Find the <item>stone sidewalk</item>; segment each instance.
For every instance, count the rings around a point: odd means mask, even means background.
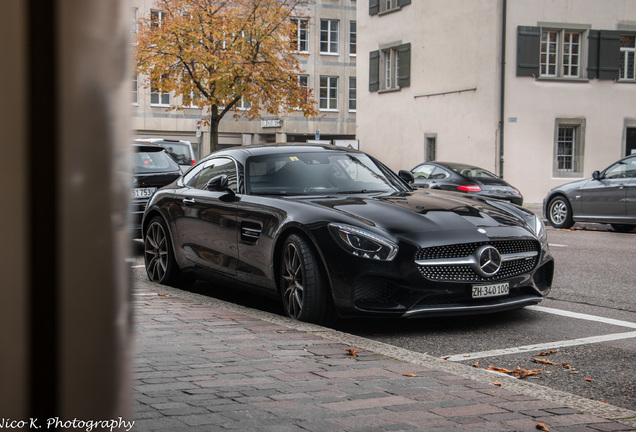
[[[165,287],[135,287],[133,294],[135,346],[134,381],[135,414],[133,431],[238,431],[242,432],[421,431],[636,431],[636,412],[548,389],[532,383],[445,361],[321,327],[310,325],[198,295]]]

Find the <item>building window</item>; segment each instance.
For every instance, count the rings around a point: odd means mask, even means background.
[[[338,77],[328,76],[320,76],[319,101],[319,106],[320,110],[331,111],[338,111]]]
[[[162,11],[152,10],[151,11],[150,15],[151,19],[151,27],[161,27],[162,20],[163,21],[164,21],[166,17],[166,13]]]
[[[198,91],[194,90],[193,90],[186,96],[184,96],[184,105],[185,107],[194,108],[199,108],[199,104],[201,101],[201,95]]]
[[[168,106],[170,105],[170,97],[169,92],[161,91],[159,86],[156,82],[151,84],[151,90],[150,94],[151,98],[151,105],[155,105]]]
[[[357,26],[356,21],[350,21],[349,32],[349,54],[354,57],[357,53]]]
[[[376,15],[374,14],[396,11],[402,8],[402,7],[411,3],[411,0],[369,0],[369,11],[370,15]]]
[[[584,135],[585,124],[584,120],[576,119],[567,119],[561,120],[557,119],[555,129],[554,170],[554,176],[561,177],[576,176],[582,174],[583,165]]]
[[[552,77],[577,78],[581,77],[581,52],[582,34],[580,31],[558,30],[543,30],[541,34],[540,61],[540,75],[544,77]]]
[[[320,54],[338,54],[339,52],[338,48],[339,34],[339,20],[326,20],[321,20],[320,35]]]
[[[132,98],[132,103],[134,104],[138,104],[139,100],[138,99],[138,75],[134,75],[132,81],[133,86],[132,91],[133,91]]]
[[[248,101],[247,101],[243,98],[242,98],[236,103],[235,107],[239,110],[249,110],[251,107],[252,103]]]
[[[351,113],[356,111],[356,77],[349,77],[349,90],[348,109]]]
[[[138,30],[138,8],[133,7],[135,8],[132,8],[131,21],[131,33],[133,37],[137,34]]]
[[[620,60],[619,79],[624,80],[636,80],[635,54],[636,54],[636,35],[621,35],[620,40]]]
[[[292,19],[294,26],[294,33],[292,36],[292,50],[305,53],[309,51],[309,34],[308,27],[309,23],[308,19],[299,18]]]
[[[369,91],[386,90],[395,90],[410,85],[410,43],[392,47],[376,51],[370,52]]]

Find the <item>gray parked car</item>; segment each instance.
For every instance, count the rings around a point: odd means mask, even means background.
[[[553,189],[548,193],[543,202],[543,211],[549,223],[555,228],[569,228],[577,222],[609,223],[615,231],[628,232],[636,228],[636,153],[618,161],[602,171],[594,171],[592,178],[576,181],[562,185]]]
[[[136,140],[140,142],[150,142],[161,145],[166,151],[179,165],[184,173],[195,164],[196,160],[192,146],[190,141],[159,138],[145,138]]]

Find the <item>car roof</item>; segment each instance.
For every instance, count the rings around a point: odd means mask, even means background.
[[[346,147],[333,145],[321,144],[295,143],[273,143],[269,144],[258,144],[243,146],[239,146],[221,150],[210,155],[211,156],[220,156],[224,154],[228,155],[234,153],[241,153],[243,157],[276,154],[286,154],[291,152],[298,153],[304,153],[320,151],[331,152],[364,153],[357,150]]]
[[[144,141],[138,141],[136,140],[132,142],[133,149],[134,148],[138,150],[136,151],[165,151],[165,149],[160,145],[155,143]]]

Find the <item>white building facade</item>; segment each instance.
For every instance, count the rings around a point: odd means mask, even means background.
[[[357,18],[359,36],[357,135],[361,148],[384,161],[394,170],[411,168],[419,162],[434,160],[471,163],[493,171],[521,190],[527,203],[540,203],[550,188],[572,180],[591,176],[592,171],[602,169],[619,158],[636,151],[636,77],[634,58],[636,50],[636,3],[632,0],[445,0],[369,0],[359,4]]]
[[[357,53],[356,0],[314,0],[306,3],[302,8],[301,16],[296,18],[298,29],[294,43],[303,72],[298,78],[312,90],[320,114],[314,118],[306,118],[299,112],[284,113],[280,116],[264,115],[262,120],[250,120],[239,115],[237,119],[229,112],[220,123],[219,148],[269,142],[287,142],[315,140],[328,141],[335,143],[354,143],[356,130],[356,57]],[[142,76],[133,76],[133,126],[134,138],[158,137],[191,141],[198,156],[203,157],[210,153],[209,134],[206,127],[198,126],[206,111],[196,108],[185,108],[181,110],[169,110],[170,106],[181,103],[173,94],[153,94]],[[131,0],[133,33],[137,19],[161,13],[156,7],[154,0]]]

